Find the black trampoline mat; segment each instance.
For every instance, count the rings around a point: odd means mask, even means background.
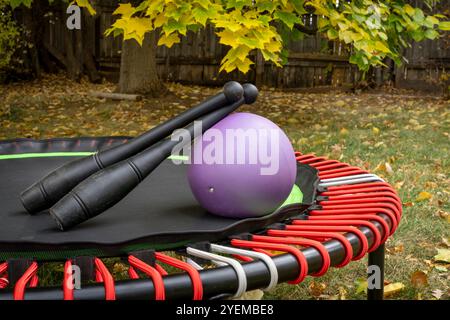
[[[318,178],[316,170],[309,166],[299,165],[297,183],[304,195],[303,203],[286,206],[271,214],[260,218],[238,220],[214,216],[202,209],[192,195],[186,176],[187,165],[176,165],[170,160],[165,161],[134,190],[120,202],[102,214],[67,231],[60,231],[46,210],[36,215],[29,215],[22,206],[19,198],[20,192],[53,169],[79,157],[69,156],[56,156],[40,157],[7,159],[0,159],[0,257],[6,252],[34,252],[69,252],[89,249],[101,251],[102,255],[122,253],[133,249],[150,248],[159,250],[175,248],[190,243],[202,241],[217,241],[239,233],[252,232],[302,212],[312,203]],[[124,142],[124,138],[85,138],[81,139],[63,139],[39,141],[23,140],[0,142],[0,155],[10,154],[56,152],[91,152],[108,145]]]

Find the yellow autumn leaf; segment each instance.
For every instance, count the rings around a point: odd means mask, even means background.
[[[273,250],[265,250],[268,252],[274,255],[280,255],[285,253],[285,252]]]
[[[232,47],[236,45],[236,38],[237,34],[228,30],[223,30],[225,31],[218,32],[217,34],[219,37],[219,43],[226,45],[232,46]]]
[[[179,35],[175,33],[171,33],[170,35],[162,34],[158,42],[158,46],[163,45],[167,46],[169,48],[173,46],[173,44],[180,42],[180,40]]]
[[[376,127],[373,127],[372,129],[372,133],[375,135],[379,135],[380,131],[380,129]]]
[[[379,163],[373,170],[373,172],[377,172],[381,171],[382,172],[386,172],[386,168],[384,163]]]
[[[75,4],[82,8],[86,8],[92,16],[96,14],[96,11],[92,6],[89,1],[90,0],[73,0],[75,1],[70,4],[77,3]]]
[[[337,107],[342,107],[346,106],[346,102],[343,100],[339,100],[337,101],[333,104]]]
[[[239,59],[235,61],[235,64],[236,66],[239,70],[240,71],[245,74],[250,70],[250,66],[253,64],[254,64],[250,59],[247,58],[243,61],[242,61]]]
[[[361,294],[359,293],[367,292],[368,287],[368,283],[367,279],[363,278],[360,278],[355,281],[356,287],[356,294]]]
[[[325,283],[321,282],[311,281],[308,287],[311,295],[315,297],[318,297],[322,295],[326,289],[327,287]]]
[[[434,260],[443,262],[450,263],[450,249],[437,249],[438,253],[438,254],[434,256]]]
[[[349,132],[350,131],[345,128],[342,128],[339,133],[341,137],[342,135],[343,137],[348,136]]]
[[[272,41],[265,43],[264,48],[270,52],[280,52],[282,48],[282,44],[280,42],[276,41]]]
[[[405,286],[404,284],[400,282],[395,282],[397,283],[392,283],[385,286],[384,287],[384,296],[387,297],[395,294],[399,292],[405,288]]]
[[[154,28],[158,28],[164,25],[168,20],[168,18],[162,13],[155,18],[153,22]]]
[[[428,192],[424,191],[422,191],[422,193],[421,191],[415,201],[418,202],[424,201],[428,200],[432,198],[432,194]]]
[[[386,53],[390,52],[389,48],[385,46],[385,44],[380,41],[376,41],[375,44],[375,49],[384,53]]]
[[[122,15],[123,18],[128,18],[132,16],[135,12],[135,8],[129,3],[121,3],[117,9],[113,12],[113,15]]]
[[[411,5],[407,4],[404,7],[405,12],[410,16],[413,16],[415,14],[415,10],[414,9]]]
[[[150,19],[146,18],[145,18],[131,17],[133,18],[125,19],[120,19],[126,21],[125,25],[124,26],[124,39],[126,40],[131,39],[135,39],[141,46],[144,39],[145,34],[148,30],[149,26],[151,26],[151,24]]]

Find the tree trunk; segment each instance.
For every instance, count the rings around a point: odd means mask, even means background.
[[[39,56],[37,46],[37,38],[38,34],[36,34],[36,23],[35,18],[33,14],[33,9],[24,9],[24,24],[26,31],[27,29],[26,36],[26,41],[31,45],[28,50],[29,56],[30,68],[32,71],[34,76],[38,78],[41,76],[41,67],[39,61]]]
[[[76,43],[74,48],[74,36],[76,32],[80,32],[78,30],[74,31],[71,31],[65,28],[64,27],[65,33],[64,39],[65,49],[65,65],[70,79],[76,81],[80,81],[82,74],[82,63],[78,59],[77,54],[75,50],[78,47],[79,43]],[[80,37],[75,37],[75,39],[77,42],[81,40]]]
[[[63,26],[64,41],[65,61],[65,65],[69,78],[74,81],[80,81],[82,74],[83,69],[82,68],[83,64],[81,58],[82,60],[82,37],[81,30],[70,30]],[[64,14],[67,8],[67,4],[63,2],[61,5]]]
[[[118,88],[120,93],[130,93],[155,96],[159,96],[167,90],[159,78],[157,73],[156,56],[156,46],[154,33],[153,32],[146,35],[142,47],[134,40],[128,40],[123,43],[121,61],[119,87]]]

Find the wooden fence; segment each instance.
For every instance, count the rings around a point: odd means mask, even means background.
[[[255,64],[247,74],[236,72],[228,74],[219,72],[220,63],[228,48],[220,44],[211,27],[197,33],[190,32],[181,41],[170,49],[164,46],[157,48],[158,71],[162,79],[184,83],[208,85],[221,84],[228,80],[249,81],[268,86],[288,88],[304,88],[352,85],[359,79],[360,74],[355,66],[348,63],[348,53],[341,43],[329,41],[318,35],[306,37],[302,40],[289,43],[289,62],[282,68],[277,68],[273,64],[265,62],[257,56],[253,57]],[[450,53],[446,39],[413,44],[411,48],[406,50],[405,54],[409,61],[409,65],[399,68],[394,68],[378,71],[378,82],[385,80],[395,80],[396,86],[404,88],[413,88],[424,87],[428,90],[437,87],[436,82],[449,67]],[[97,0],[97,14],[95,18],[94,50],[93,54],[101,71],[106,74],[117,76],[120,64],[121,38],[105,37],[104,32],[114,21],[113,13],[117,1],[109,0]],[[56,12],[47,26],[45,35],[47,43],[63,52],[64,49],[64,29],[65,15],[61,12]],[[316,15],[304,15],[305,28],[314,28],[316,23]],[[441,6],[449,5],[450,0],[441,0]],[[422,1],[411,0],[421,7]]]
[[[405,50],[404,55],[407,62],[402,66],[395,69],[395,84],[397,88],[402,88],[431,91],[439,91],[446,90],[446,86],[450,84],[449,80],[444,80],[450,71],[450,35],[447,31],[444,36],[436,40],[427,40],[418,43],[414,42],[411,47]],[[441,12],[448,11],[450,7],[450,0],[443,0],[439,1],[435,1],[433,5],[435,12]],[[425,5],[424,1],[414,0],[409,1],[414,6],[424,8]]]

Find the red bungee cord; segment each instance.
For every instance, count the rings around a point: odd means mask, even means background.
[[[105,293],[105,300],[114,300],[116,299],[115,292],[115,288],[114,279],[111,274],[103,263],[99,258],[95,257],[94,259],[94,263],[96,268],[96,278],[97,282],[102,282],[104,283]]]
[[[73,278],[72,261],[68,259],[65,263],[64,267],[63,288],[63,292],[64,300],[72,300],[74,299],[73,290]]]
[[[24,298],[25,291],[26,287],[36,275],[38,270],[38,266],[37,262],[32,262],[31,264],[25,272],[21,277],[16,283],[14,287],[14,289],[13,296],[14,300],[23,300]]]
[[[193,290],[193,300],[201,300],[203,296],[203,285],[198,271],[193,267],[189,264],[180,260],[171,257],[163,254],[159,252],[155,252],[155,258],[160,261],[167,264],[187,272],[191,278]]]
[[[8,267],[8,264],[5,262],[0,264],[0,289],[6,288],[9,284],[9,283],[6,272]]]
[[[297,219],[291,221],[293,226],[305,226],[309,227],[318,226],[329,227],[329,226],[352,227],[366,227],[370,229],[374,237],[372,244],[368,249],[369,253],[377,249],[381,243],[381,234],[377,227],[372,223],[368,221],[364,220],[355,220],[357,219],[349,220],[351,219],[345,220],[305,220]]]
[[[336,267],[340,268],[346,266],[351,260],[353,256],[353,250],[351,245],[347,238],[341,234],[337,233],[325,232],[301,231],[295,231],[279,230],[271,229],[266,232],[271,236],[275,236],[274,242],[278,237],[291,237],[292,239],[296,239],[292,237],[301,237],[310,238],[314,239],[318,241],[322,241],[330,239],[334,239],[339,241],[343,246],[345,250],[345,255],[343,259]]]
[[[361,247],[357,255],[356,255],[351,259],[355,261],[359,260],[365,256],[369,249],[368,241],[366,237],[362,231],[357,228],[353,226],[348,225],[344,226],[333,226],[327,225],[329,226],[297,225],[286,225],[285,231],[311,231],[339,233],[351,233],[355,234],[358,238],[361,245]]]
[[[383,236],[381,239],[381,243],[384,243],[388,238],[390,233],[390,229],[388,223],[381,217],[375,214],[348,214],[336,215],[316,214],[311,211],[308,219],[309,221],[314,220],[329,220],[338,221],[357,220],[361,220],[363,219],[369,221],[376,221],[382,226],[383,230]]]
[[[322,258],[322,265],[320,269],[316,272],[311,274],[312,276],[319,277],[325,274],[329,269],[331,264],[331,260],[329,254],[324,245],[320,242],[315,240],[303,238],[292,238],[294,237],[285,238],[277,237],[275,232],[273,234],[274,229],[269,229],[267,232],[267,236],[255,235],[252,236],[252,240],[262,242],[272,243],[279,244],[286,244],[297,245],[307,247],[311,247],[317,250],[320,254]]]
[[[388,236],[394,233],[398,225],[397,219],[392,211],[382,208],[376,208],[378,209],[370,208],[344,209],[339,209],[329,208],[326,210],[313,210],[309,211],[309,216],[316,215],[321,215],[334,216],[335,219],[339,219],[339,215],[358,215],[363,216],[367,214],[371,215],[375,215],[379,213],[383,213],[387,215],[390,219],[391,223],[391,227],[389,233],[388,231]]]
[[[130,269],[134,271],[136,276],[139,277],[133,268],[135,268],[143,272],[150,277],[153,283],[155,291],[155,300],[165,300],[165,289],[162,277],[161,275],[155,268],[134,256],[130,255],[128,258],[130,265]]]

